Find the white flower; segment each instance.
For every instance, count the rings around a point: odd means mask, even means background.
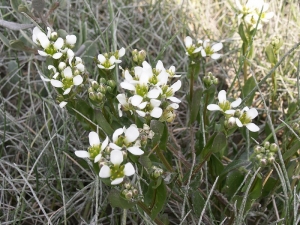
[[[170,86],[172,87],[168,87],[166,91],[163,93],[167,99],[173,102],[174,103],[180,103],[181,101],[181,100],[175,97],[174,96],[175,92],[177,92],[181,87],[181,81],[179,80],[177,81],[172,85]]]
[[[246,14],[248,14],[254,11],[257,5],[257,2],[261,1],[259,0],[248,0],[246,4],[242,5],[239,0],[234,1],[236,2],[237,9],[243,14],[241,15]]]
[[[105,165],[102,166],[100,170],[99,175],[101,178],[110,178],[111,180],[111,185],[115,185],[119,184],[124,181],[124,176],[132,176],[135,172],[133,165],[129,162],[124,165],[121,165],[123,161],[123,153],[119,150],[112,150],[110,154],[110,161],[112,165],[111,166]]]
[[[249,109],[248,107],[243,108],[243,109],[239,118],[236,118],[236,123],[238,127],[241,127],[246,126],[249,130],[253,132],[257,132],[259,131],[259,127],[256,124],[252,123],[252,119],[254,119],[258,114],[257,110],[254,108]]]
[[[66,44],[70,45],[71,46],[75,45],[77,40],[77,37],[74,35],[67,35],[66,38]]]
[[[200,52],[202,48],[202,46],[195,46],[193,43],[193,41],[191,37],[189,36],[187,36],[184,40],[185,45],[186,49],[186,54],[190,56],[193,54]]]
[[[60,108],[64,108],[67,104],[67,102],[66,101],[62,101],[59,105]]]
[[[217,52],[223,48],[223,44],[221,43],[214,43],[211,45],[209,45],[210,40],[206,40],[204,41],[203,42],[203,48],[201,49],[201,53],[202,57],[208,57],[210,56],[211,58],[216,60],[216,59],[220,58],[221,54],[217,53],[215,52]]]
[[[122,148],[126,148],[131,154],[136,155],[141,155],[145,152],[138,147],[139,146],[134,146],[133,143],[134,142],[136,141],[140,134],[136,125],[132,124],[129,128],[126,129],[125,127],[117,129],[113,134],[113,143],[110,143],[109,145],[112,149],[121,150]]]
[[[107,136],[103,143],[101,143],[99,137],[97,133],[92,131],[92,132],[89,133],[89,140],[90,146],[88,149],[88,151],[81,150],[77,151],[75,151],[75,155],[78,157],[83,158],[88,158],[94,160],[94,163],[99,162],[102,157],[102,151],[107,147],[108,143],[108,138]]]
[[[126,111],[130,110],[130,111],[132,115],[132,111],[130,109],[130,106],[125,94],[118,94],[116,97],[119,102],[118,107],[119,116],[122,117],[122,114],[121,105],[125,111]]]
[[[125,49],[123,46],[121,49],[116,52],[115,57],[116,58],[115,63],[120,63],[123,62],[119,59],[125,55]]]
[[[98,58],[99,64],[96,65],[101,69],[109,70],[114,68],[115,66],[116,60],[115,56],[111,56],[110,58],[106,58],[104,55],[100,54],[99,53]]]
[[[150,99],[150,103],[145,102],[144,104],[140,104],[140,109],[143,109],[147,106],[145,105],[150,105],[148,106],[150,107],[146,108],[150,110],[146,112],[141,110],[136,110],[136,111],[141,117],[145,117],[148,113],[151,117],[156,118],[160,118],[162,114],[163,110],[159,107],[161,103],[161,101],[156,99]]]
[[[238,107],[241,103],[242,102],[241,98],[239,98],[231,103],[227,100],[226,96],[226,92],[225,90],[221,90],[218,94],[218,98],[219,102],[217,106],[217,104],[209,104],[207,107],[208,110],[213,111],[221,111],[227,114],[234,114],[235,109],[233,111],[230,109]]]

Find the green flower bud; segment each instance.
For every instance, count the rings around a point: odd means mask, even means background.
[[[95,93],[93,92],[89,92],[89,97],[92,101],[96,101],[97,99],[97,97]]]
[[[275,157],[269,157],[268,159],[268,163],[273,164],[275,161]]]
[[[88,93],[94,92],[94,89],[91,87],[88,88]]]
[[[278,148],[277,144],[273,143],[270,145],[270,151],[273,152],[277,152]]]
[[[137,196],[139,192],[138,191],[137,189],[133,189],[132,192],[134,196]]]
[[[106,89],[107,92],[112,93],[113,89],[109,86],[107,86]]]
[[[104,78],[100,78],[100,84],[106,84],[106,79]]]
[[[269,149],[270,145],[270,143],[268,141],[264,143],[264,147],[267,149]]]
[[[267,164],[267,159],[266,158],[262,158],[261,160],[260,158],[260,162],[261,166],[266,166]]]
[[[104,96],[102,93],[98,92],[96,95],[96,99],[99,101],[102,101]]]
[[[113,89],[116,87],[116,82],[113,80],[108,80],[107,83],[107,85]]]
[[[93,89],[97,90],[97,89],[99,86],[98,82],[93,80],[91,83]]]
[[[141,62],[145,61],[146,57],[146,51],[143,50],[139,51],[138,56],[139,63],[140,62]]]
[[[131,200],[133,196],[133,195],[132,191],[128,191],[124,196],[127,200]]]
[[[97,91],[102,93],[105,94],[107,90],[107,88],[105,87],[106,86],[101,83],[98,88]]]
[[[261,151],[261,147],[258,145],[257,144],[254,148],[254,153],[259,154]]]
[[[126,189],[130,189],[132,186],[130,182],[126,182],[125,181],[124,186]]]

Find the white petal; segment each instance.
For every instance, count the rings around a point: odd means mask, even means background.
[[[114,179],[111,183],[111,185],[117,185],[123,182],[124,178],[118,178]]]
[[[134,85],[127,82],[121,82],[120,86],[124,89],[132,91],[135,91],[135,86]]]
[[[184,41],[186,48],[187,48],[191,47],[192,43],[192,38],[189,36],[187,36],[184,40]]]
[[[52,58],[57,59],[61,58],[63,54],[60,52],[53,54]]]
[[[181,101],[181,100],[175,97],[170,97],[166,98],[173,102],[176,103],[180,103]]]
[[[216,52],[222,49],[223,48],[223,44],[221,43],[216,43],[218,44],[214,44],[211,48],[212,51],[215,52]]]
[[[162,71],[157,77],[158,81],[157,85],[161,85],[159,86],[165,85],[167,84],[169,75],[166,71]]]
[[[125,54],[125,49],[123,46],[119,51],[118,53],[119,57],[119,58],[124,56]]]
[[[128,147],[127,149],[131,154],[136,155],[140,155],[145,154],[143,153],[145,152],[138,147],[134,146],[132,147]]]
[[[90,153],[86,151],[82,150],[78,150],[80,151],[75,151],[75,155],[80,158],[89,158],[90,157]]]
[[[107,147],[109,139],[108,138],[107,136],[106,138],[101,145],[101,151],[105,149]]]
[[[181,81],[179,80],[176,82],[170,87],[173,91],[173,93],[179,90],[181,86]]]
[[[241,98],[238,98],[238,99],[231,103],[231,107],[234,108],[238,107],[241,103],[242,102]]]
[[[95,157],[94,162],[95,163],[96,163],[101,160],[102,156],[102,154],[99,154]]]
[[[137,127],[132,125],[127,129],[126,128],[125,135],[125,139],[128,143],[132,143],[133,142],[137,139],[140,134]]]
[[[83,79],[81,75],[78,75],[74,77],[73,80],[73,84],[77,86],[78,85],[82,84],[83,80]]]
[[[246,123],[246,127],[251,131],[254,132],[258,132],[260,129],[256,124],[252,123],[248,123],[247,125]]]
[[[222,111],[220,107],[218,105],[214,104],[209,104],[207,107],[208,110],[211,111]]]
[[[74,45],[76,43],[77,37],[74,35],[67,35],[66,38],[66,43],[70,45]]]
[[[53,75],[53,79],[57,79],[58,75],[59,77],[59,72],[57,72]]]
[[[156,69],[157,71],[161,71],[165,70],[165,69],[161,60],[158,60],[157,64],[156,65]]]
[[[150,116],[151,116],[155,118],[160,118],[160,116],[161,116],[163,111],[162,110],[161,108],[157,107],[153,108],[154,109],[150,112]]]
[[[69,66],[65,68],[63,72],[64,77],[70,79],[73,77],[72,70],[70,66]]]
[[[180,106],[176,103],[172,103],[168,106],[174,109],[178,109],[179,107]]]
[[[54,44],[54,48],[57,50],[62,48],[64,44],[64,42],[62,38],[58,38],[55,42]]]
[[[204,49],[202,47],[201,52],[202,57],[206,57],[206,53]]]
[[[243,127],[243,124],[241,122],[237,117],[236,119],[236,123],[238,127]]]
[[[110,142],[109,147],[115,150],[121,150],[122,148],[117,145],[113,143],[111,143]]]
[[[126,163],[124,169],[124,173],[126,176],[130,176],[134,174],[135,172],[135,170],[132,164],[130,163]]]
[[[161,91],[162,90],[158,87],[155,87],[147,93],[147,97],[150,98],[156,98],[160,95]]]
[[[66,95],[70,93],[71,89],[72,86],[68,88],[64,91],[63,95]]]
[[[99,175],[101,178],[107,178],[111,176],[111,171],[109,167],[107,165],[103,165],[100,170]]]
[[[99,53],[98,58],[99,61],[102,65],[106,60],[106,59],[104,55],[100,54]]]
[[[137,106],[139,109],[143,109],[147,106],[148,102],[143,102]]]
[[[116,130],[115,131],[113,134],[113,142],[115,142],[121,134],[123,134],[124,131],[123,128],[120,128]]]
[[[118,94],[116,97],[121,105],[126,105],[127,104],[127,100],[125,94]]]
[[[59,104],[60,109],[61,108],[62,108],[66,106],[67,104],[67,102],[63,101]]]
[[[100,140],[98,134],[95,132],[93,131],[89,133],[89,142],[90,146],[96,146],[100,144]]]
[[[223,103],[226,102],[227,98],[226,100],[226,91],[225,90],[221,90],[218,94],[218,97],[219,103]]]
[[[215,53],[214,52],[211,56],[212,59],[216,60],[220,58],[221,56],[221,54]]]
[[[138,110],[136,110],[136,112],[139,116],[144,117],[146,116],[146,113],[142,111]]]
[[[131,75],[128,70],[125,70],[124,74],[125,80],[130,81],[134,80],[133,79]]]
[[[61,71],[66,68],[66,63],[62,62],[60,62],[58,66],[58,69]]]
[[[252,119],[256,117],[258,115],[258,111],[254,108],[249,109],[246,113],[248,115],[246,116]]]
[[[56,72],[56,68],[52,65],[48,65],[48,70],[51,70],[52,69],[55,74]]]
[[[151,98],[150,103],[152,107],[156,107],[160,106],[161,102],[161,101],[156,99],[152,99]]]
[[[48,48],[50,44],[50,42],[47,36],[42,32],[40,33],[38,33],[37,38],[39,41],[41,45],[44,49]]]
[[[115,56],[111,56],[109,60],[111,66],[112,65],[114,64],[116,60]]]
[[[110,154],[110,161],[115,165],[120,165],[123,161],[123,155],[122,151],[118,150],[112,150]]]
[[[131,97],[130,100],[130,101],[133,106],[137,106],[141,104],[143,100],[143,96],[142,98],[140,95],[135,95]]]
[[[236,110],[227,110],[226,109],[225,114],[231,115],[235,115],[234,114]]]
[[[38,50],[39,55],[43,56],[47,56],[49,55],[45,52],[40,50]]]
[[[57,80],[51,79],[51,82],[52,86],[59,88],[63,87],[63,83],[62,82]]]
[[[83,72],[85,68],[83,64],[81,63],[80,63],[75,66],[80,72]]]
[[[67,51],[67,57],[70,59],[74,57],[75,53],[74,54],[73,50],[69,49]]]
[[[41,75],[40,74],[41,79],[46,82],[50,82],[50,79],[47,78]]]

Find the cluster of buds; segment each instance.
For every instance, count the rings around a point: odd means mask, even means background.
[[[249,30],[253,30],[257,27],[258,30],[262,28],[262,23],[266,23],[274,16],[274,12],[267,12],[269,8],[269,4],[264,2],[263,0],[248,0],[246,4],[241,4],[240,0],[236,0],[236,7],[239,12],[238,19],[240,20],[238,21],[243,20],[248,26]]]
[[[143,146],[147,145],[148,141],[149,138],[151,141],[152,137],[153,139],[154,133],[147,124],[145,124],[142,126],[144,127],[139,129],[140,135],[141,145]]]
[[[127,200],[130,201],[134,201],[138,200],[139,196],[139,194],[138,190],[134,185],[129,182],[124,182],[123,187],[124,188],[121,192],[122,196]]]
[[[228,128],[232,128],[236,126],[241,127],[246,126],[250,131],[254,132],[258,132],[259,128],[256,124],[252,123],[252,119],[254,119],[258,114],[257,110],[254,108],[249,109],[248,107],[244,107],[241,111],[241,109],[236,109],[241,103],[242,101],[240,97],[236,100],[230,103],[227,99],[225,90],[221,90],[218,95],[219,104],[209,104],[207,107],[208,110],[213,111],[221,111],[225,116],[225,127]]]
[[[58,36],[57,32],[52,32],[48,26],[47,29],[47,35],[36,26],[33,30],[33,34],[32,36],[33,42],[44,50],[38,50],[38,53],[42,56],[51,57],[54,61],[53,65],[49,65],[48,69],[50,72],[50,78],[40,77],[45,81],[49,82],[55,87],[61,90],[63,97],[71,93],[73,87],[81,85],[83,82],[83,76],[85,73],[85,67],[81,58],[76,56],[72,50],[75,44],[77,39],[75,35],[67,35],[64,39]],[[61,100],[60,105],[61,108],[64,107],[68,102]]]
[[[269,142],[265,142],[263,146],[257,145],[254,148],[254,152],[252,157],[259,166],[263,166],[262,167],[270,165],[274,162],[276,158],[276,154],[278,150],[278,145],[277,145],[274,143],[270,144]]]
[[[125,55],[125,48],[122,47],[122,48],[114,52],[112,52],[101,54],[98,55],[97,65],[99,69],[110,70],[114,68],[115,68],[116,63],[120,63],[123,62],[119,59]]]
[[[108,137],[102,142],[101,142],[97,133],[95,132],[89,132],[89,140],[90,146],[87,151],[83,150],[75,151],[76,156],[82,158],[87,158],[91,160],[95,163],[99,163],[101,167],[99,175],[102,178],[110,178],[111,182],[111,185],[115,185],[119,184],[123,182],[125,176],[131,176],[136,172],[131,162],[128,162],[127,154],[129,153],[133,155],[139,156],[145,153],[141,148],[141,135],[136,125],[132,124],[129,128],[125,128],[125,127],[117,129],[113,134],[111,142]],[[153,133],[150,129],[146,128],[148,134]]]
[[[112,80],[107,80],[104,78],[100,78],[100,82],[98,83],[97,81],[93,80],[91,80],[91,85],[88,89],[89,98],[93,104],[94,104],[97,106],[103,106],[104,101],[105,102],[107,92],[108,93],[112,93],[114,89],[116,86],[116,82]]]
[[[221,43],[211,43],[210,45],[210,41],[209,39],[203,40],[198,40],[196,44],[193,44],[193,41],[191,37],[189,36],[188,36],[184,39],[186,50],[186,54],[189,56],[194,58],[201,57],[205,58],[206,57],[210,57],[215,60],[220,58],[222,54],[216,53],[223,48],[223,44]]]
[[[167,120],[171,116],[164,116],[170,114],[175,115],[173,111],[179,107],[178,103],[182,102],[178,98],[174,97],[175,92],[179,90],[181,86],[181,81],[179,80],[171,85],[169,83],[172,77],[180,77],[175,74],[175,67],[171,66],[168,70],[164,68],[163,63],[159,60],[154,69],[145,61],[142,63],[142,67],[138,66],[134,67],[131,71],[125,69],[124,74],[125,80],[119,85],[124,89],[130,92],[127,94],[119,94],[117,98],[119,102],[119,115],[122,116],[122,111],[130,111],[130,113],[135,113],[139,116],[144,118],[148,121],[155,117],[161,121],[166,121],[170,122],[174,120],[175,116],[173,116]]]
[[[143,50],[139,51],[136,49],[135,49],[131,52],[132,54],[132,58],[134,62],[138,65],[140,65],[145,61],[146,57],[146,51]]]
[[[210,71],[208,74],[203,77],[203,82],[206,88],[208,88],[212,85],[217,85],[218,83],[218,79],[214,76],[213,75]]]
[[[163,172],[163,169],[160,168],[156,166],[152,166],[151,170],[152,168],[151,177],[154,179],[156,179],[162,176]]]

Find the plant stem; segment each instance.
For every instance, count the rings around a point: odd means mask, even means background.
[[[247,80],[247,72],[248,68],[247,61],[247,55],[246,53],[248,46],[246,43],[243,43],[243,54],[244,58],[243,65],[243,70],[244,82],[244,86]]]
[[[122,221],[122,225],[126,225],[127,215],[127,209],[123,209]]]
[[[138,203],[137,201],[137,205],[142,208],[144,212],[145,212],[150,216],[151,216],[151,212],[143,202],[139,201]],[[154,218],[155,223],[159,225],[164,225],[164,224],[161,220],[156,217],[157,218]]]
[[[171,172],[173,172],[173,168],[172,167],[162,153],[160,148],[158,146],[155,150],[157,154],[157,155],[160,159],[161,161],[167,169]]]

